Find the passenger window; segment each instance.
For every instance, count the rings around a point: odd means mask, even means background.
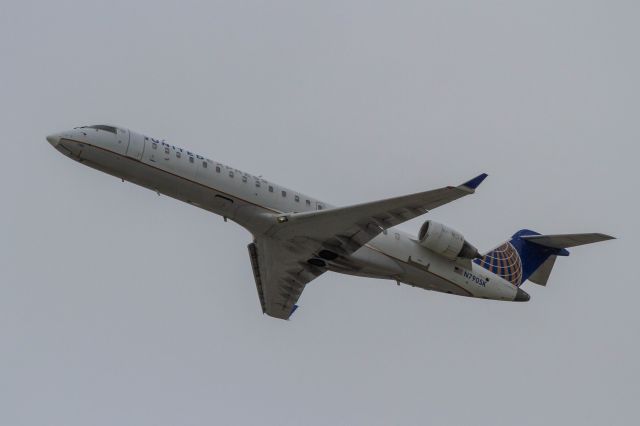
[[[296,194],[294,198],[296,202],[299,202],[300,201],[300,197],[297,195]]]
[[[189,162],[192,163],[194,163],[194,158],[190,156],[189,158]]]
[[[309,201],[307,198],[306,203],[306,205],[309,206],[311,205],[310,199]]]
[[[260,187],[261,185],[260,181],[258,179],[255,183],[256,188],[257,187]]]
[[[205,161],[203,161],[202,164],[203,168],[207,168],[208,166],[207,162]]]
[[[323,208],[324,207],[320,204],[318,204],[317,207],[318,210],[322,210]]]
[[[233,171],[229,171],[229,177],[233,178],[234,177],[234,173]]]
[[[169,147],[165,147],[165,150],[164,150],[166,154],[169,154]]]
[[[242,179],[243,182],[246,183],[248,179],[247,180],[247,176],[243,176]]]
[[[286,197],[287,195],[286,191],[283,190],[281,193],[282,195],[282,197]]]
[[[274,192],[274,190],[273,186],[269,185],[268,189],[269,191],[270,192]]]
[[[221,170],[220,166],[216,166],[216,172],[219,173],[221,172]]]
[[[181,158],[181,153],[180,151],[176,151],[176,156],[177,158]]]
[[[152,146],[153,149],[157,149],[157,144],[155,143],[153,143]]]

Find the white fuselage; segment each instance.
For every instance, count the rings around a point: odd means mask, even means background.
[[[105,129],[79,128],[47,137],[48,141],[59,151],[73,159],[94,168],[233,220],[257,236],[265,232],[272,223],[268,219],[279,213],[301,212],[333,208],[330,204],[183,149],[125,129],[105,126]],[[426,289],[459,295],[513,301],[517,292],[516,286],[476,264],[469,261],[451,261],[423,247],[411,236],[392,227],[346,258],[340,257],[327,263],[328,270],[353,275],[389,279]]]

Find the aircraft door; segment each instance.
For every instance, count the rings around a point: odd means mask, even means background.
[[[129,142],[127,150],[126,155],[137,160],[141,160],[145,145],[145,137],[142,135],[132,131],[129,131],[130,136],[129,138]]]

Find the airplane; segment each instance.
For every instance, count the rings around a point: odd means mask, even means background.
[[[482,254],[462,234],[446,225],[430,220],[425,221],[415,237],[394,227],[438,207],[473,193],[488,175],[483,173],[461,184],[382,200],[340,207],[336,206],[165,142],[121,127],[106,125],[88,125],[50,135],[45,138],[56,150],[79,163],[222,216],[247,229],[253,236],[248,252],[262,312],[272,317],[288,320],[297,308],[298,299],[307,284],[327,271],[372,278],[387,279],[421,288],[455,295],[494,300],[524,302],[531,298],[520,286],[527,280],[545,287],[558,256],[569,256],[567,248],[613,239],[610,235],[596,233],[545,235],[526,229],[516,232],[509,240]]]

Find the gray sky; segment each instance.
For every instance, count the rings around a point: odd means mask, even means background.
[[[293,424],[440,425],[634,424],[638,422],[640,332],[637,245],[638,128],[640,108],[639,5],[636,1],[425,2],[340,1],[42,2],[4,0],[0,5],[0,115],[3,125],[3,207],[0,211],[0,424],[6,425],[130,425]],[[441,208],[428,216],[461,230],[478,248],[487,249],[524,227],[547,233],[605,231],[619,240],[576,249],[556,264],[548,289],[525,283],[532,302],[516,304],[458,298],[382,281],[327,274],[307,286],[292,322],[274,320],[261,314],[246,249],[250,234],[218,217],[74,163],[53,150],[43,137],[50,132],[92,123],[113,123],[143,132],[337,204],[361,202],[458,183],[484,171],[491,175],[476,194]],[[401,226],[415,234],[424,217]]]

